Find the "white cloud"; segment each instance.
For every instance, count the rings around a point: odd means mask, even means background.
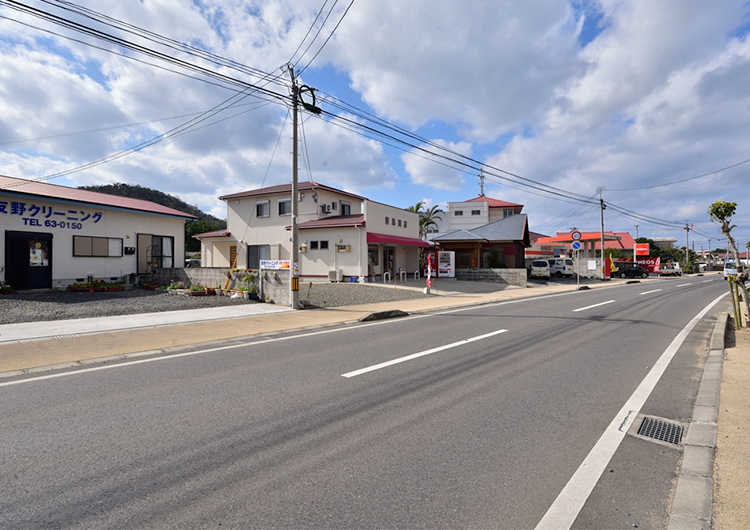
[[[464,181],[461,169],[446,165],[446,160],[418,149],[414,149],[401,156],[404,165],[411,178],[412,182],[416,185],[440,190],[457,191],[463,187]],[[442,140],[436,140],[433,142],[446,149],[464,156],[471,156],[471,143],[465,142],[455,143]],[[432,146],[422,146],[425,150],[434,151]]]

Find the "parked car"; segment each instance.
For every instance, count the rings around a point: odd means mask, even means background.
[[[567,277],[572,277],[574,273],[573,264],[573,260],[569,258],[550,258],[546,260],[550,263],[550,275],[560,277],[564,276]]]
[[[644,279],[649,277],[649,273],[648,269],[638,264],[630,262],[615,262],[616,269],[610,274],[614,277],[626,278],[628,277],[632,278],[639,277]]]
[[[534,260],[531,265],[530,274],[531,277],[544,277],[549,278],[551,277],[549,261],[541,259],[538,260]]]
[[[675,263],[669,262],[664,264],[660,266],[660,270],[659,275],[662,276],[681,276],[682,272],[681,267],[679,263]]]
[[[187,261],[186,262],[185,267],[200,267],[201,265],[201,259],[190,258],[185,260]]]

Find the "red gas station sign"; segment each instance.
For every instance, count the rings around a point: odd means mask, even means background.
[[[650,254],[649,245],[648,243],[636,243],[635,246],[635,254],[638,256],[647,256]]]

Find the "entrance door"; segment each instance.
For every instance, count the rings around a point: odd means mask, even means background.
[[[390,272],[390,279],[393,280],[394,279],[395,255],[395,249],[392,247],[383,247],[383,272]]]
[[[14,289],[22,290],[37,289],[50,289],[52,285],[52,234],[14,231],[5,231],[5,257],[6,283],[10,284]]]

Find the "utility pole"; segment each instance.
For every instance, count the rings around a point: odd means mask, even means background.
[[[604,279],[605,277],[605,273],[604,266],[605,268],[604,245],[604,219],[603,215],[606,208],[602,198],[602,193],[605,189],[602,187],[596,189],[600,196],[600,220],[601,224],[600,243],[600,248],[601,250],[600,255],[601,269],[600,267],[601,274],[601,278]]]
[[[290,307],[295,310],[299,309],[299,244],[298,221],[299,208],[298,177],[298,109],[300,101],[305,109],[316,114],[321,114],[321,109],[315,106],[315,99],[314,90],[306,85],[298,86],[296,76],[290,63],[288,68],[292,84],[293,147],[292,154],[292,195],[291,199],[292,209],[292,227],[290,281]],[[313,104],[308,104],[301,100],[301,94],[308,90],[312,96]]]
[[[685,266],[684,271],[687,272],[689,267],[689,235],[690,227],[687,221],[686,222],[685,228],[686,232],[686,240],[685,261]]]
[[[635,223],[636,235],[636,241],[639,238],[638,233],[639,224],[637,223]]]

